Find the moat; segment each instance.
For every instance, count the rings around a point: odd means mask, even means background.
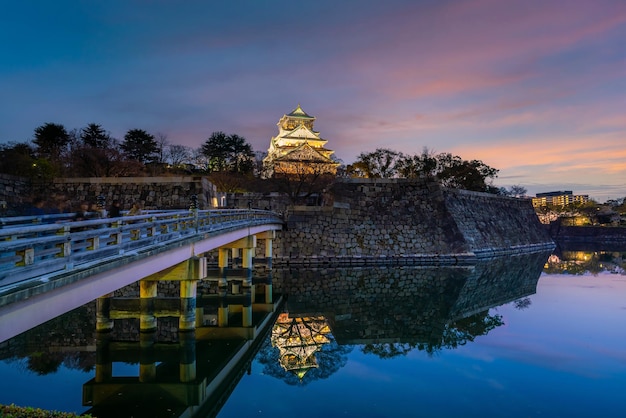
[[[274,270],[273,277],[274,292],[286,299],[271,328],[249,351],[251,358],[242,360],[229,384],[216,390],[215,398],[192,416],[245,417],[257,416],[340,417],[503,417],[622,417],[626,402],[620,391],[626,386],[626,316],[625,311],[626,277],[623,252],[595,251],[557,251],[553,254],[539,253],[497,258],[466,267],[399,267]],[[0,344],[0,404],[12,404],[100,416],[175,417],[196,400],[189,394],[194,378],[180,384],[190,365],[198,375],[214,373],[240,340],[196,340],[176,332],[175,322],[161,321],[153,348],[141,351],[146,339],[136,334],[132,322],[110,337],[96,334],[95,301]],[[103,369],[120,379],[115,386],[98,386]],[[159,387],[147,381],[146,375],[159,382]]]

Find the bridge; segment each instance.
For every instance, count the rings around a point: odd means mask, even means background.
[[[194,328],[194,306],[196,282],[208,276],[206,253],[218,249],[218,265],[221,272],[220,285],[225,285],[230,253],[240,254],[249,285],[257,239],[265,240],[265,257],[271,265],[273,239],[276,231],[282,229],[282,220],[275,212],[259,210],[224,209],[218,210],[157,211],[134,216],[73,221],[68,215],[55,216],[2,218],[0,233],[0,342],[8,339],[24,331],[95,299],[110,297],[115,290],[139,281],[142,300],[156,299],[156,286],[159,281],[175,280],[180,282],[181,301],[188,303],[180,311],[181,330]],[[142,330],[149,330],[156,325],[155,316],[143,312],[141,322]],[[101,327],[107,327],[106,315],[101,315]]]

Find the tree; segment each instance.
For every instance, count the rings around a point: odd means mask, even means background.
[[[489,190],[489,185],[486,180],[496,178],[499,170],[490,167],[479,160],[475,160],[467,161],[458,156],[454,156],[449,153],[444,153],[437,156],[438,165],[437,168],[437,179],[446,187],[462,189],[485,192]]]
[[[246,175],[238,173],[219,171],[211,173],[208,177],[210,182],[216,186],[218,192],[233,193],[239,193],[249,191],[251,187],[254,183],[254,179],[250,175]]]
[[[27,143],[11,143],[7,144],[0,144],[0,172],[13,175],[20,176],[31,172],[35,159],[35,151],[31,145]]]
[[[427,178],[432,179],[436,177],[438,162],[436,156],[426,148],[423,148],[422,154],[410,156],[403,156],[397,161],[396,166],[399,176],[406,178]]]
[[[121,148],[129,159],[135,160],[145,164],[156,162],[158,161],[158,145],[154,136],[143,130],[139,129],[131,129],[125,134],[124,139],[121,145]]]
[[[80,138],[82,142],[85,146],[101,149],[105,149],[111,146],[111,137],[99,124],[91,123],[84,128],[80,129]]]
[[[310,165],[305,162],[299,163],[294,162],[286,166],[276,164],[271,181],[276,187],[278,191],[288,196],[292,204],[306,204],[310,198],[315,196],[319,197],[335,182],[335,176],[329,172],[328,168],[321,164]]]
[[[398,173],[396,165],[399,159],[403,158],[403,154],[389,149],[379,148],[373,152],[367,153],[362,153],[357,157],[357,161],[348,167],[348,174],[353,177],[378,178],[394,178]]]
[[[47,123],[36,128],[33,142],[37,147],[36,152],[39,157],[48,158],[58,163],[63,152],[70,141],[70,137],[65,127],[61,124]]]
[[[161,163],[165,163],[166,157],[166,152],[169,142],[166,134],[159,132],[156,135],[155,139],[157,146],[157,162]]]
[[[499,192],[491,184],[491,180],[497,176],[498,170],[488,166],[479,160],[468,161],[448,153],[442,153],[435,156],[426,148],[418,155],[410,156],[388,149],[381,148],[371,153],[361,153],[358,157],[356,162],[348,167],[348,174],[353,177],[378,178],[391,178],[395,177],[412,178],[428,178],[438,180],[443,186],[447,187],[486,192]]]
[[[213,133],[201,147],[201,151],[208,161],[208,171],[212,172],[217,171],[225,171],[241,173],[251,173],[254,167],[254,155],[251,147],[247,142],[245,138],[235,134],[227,135],[224,132],[218,131]]]
[[[498,194],[505,196],[521,198],[526,196],[527,192],[526,188],[520,185],[514,185],[507,189],[504,187],[500,187]]]
[[[109,138],[109,146],[104,148],[93,147],[79,144],[71,149],[69,162],[72,174],[81,177],[114,177],[138,175],[142,172],[142,165],[139,161],[126,159],[120,149],[119,142],[113,138]]]
[[[169,145],[166,149],[166,159],[168,163],[177,168],[181,166],[186,163],[189,163],[192,158],[192,152],[189,147],[181,145]]]

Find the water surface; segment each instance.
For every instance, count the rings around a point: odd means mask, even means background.
[[[543,255],[503,258],[471,268],[396,268],[275,271],[274,287],[289,296],[273,332],[264,337],[256,353],[233,380],[234,387],[221,389],[222,399],[215,408],[205,408],[197,416],[240,417],[264,416],[275,417],[623,417],[626,410],[626,325],[626,278],[623,268],[623,254],[573,254]],[[0,344],[0,402],[81,413],[102,411],[117,416],[177,416],[190,409],[183,399],[152,391],[149,400],[139,392],[134,399],[128,391],[109,396],[112,407],[96,409],[83,401],[83,393],[96,374],[96,364],[101,363],[103,340],[95,337],[95,310],[92,303]],[[164,352],[175,346],[171,359],[163,354],[157,363],[159,376],[173,384],[179,385],[182,343],[168,334],[172,327],[165,322],[160,336]],[[125,354],[112,360],[112,374],[137,380],[146,358],[134,357],[116,341],[111,344]],[[215,342],[200,341],[191,343],[199,370],[225,349]],[[135,405],[115,411],[116,397]]]

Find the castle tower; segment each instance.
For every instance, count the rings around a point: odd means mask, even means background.
[[[311,173],[327,173],[335,175],[339,164],[332,160],[331,155],[335,152],[326,148],[327,140],[321,138],[319,133],[312,128],[316,118],[309,115],[299,105],[292,112],[281,117],[277,124],[279,130],[278,135],[271,138],[267,156],[263,159],[264,177],[268,178],[277,173],[285,174],[300,173],[304,170]]]

